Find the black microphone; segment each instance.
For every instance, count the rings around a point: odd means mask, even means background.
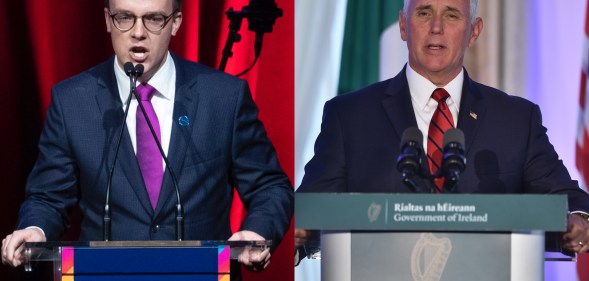
[[[446,131],[443,138],[444,148],[444,153],[442,161],[442,171],[445,177],[444,190],[452,192],[460,179],[460,173],[463,172],[466,166],[466,159],[464,153],[464,147],[465,139],[464,134],[460,129],[452,128]]]
[[[149,118],[142,103],[138,102],[139,107],[143,115],[146,120],[151,133],[157,145],[159,151],[166,165],[166,168],[170,175],[174,186],[177,198],[176,211],[176,237],[178,241],[184,241],[184,219],[183,215],[184,215],[183,207],[181,203],[181,199],[178,182],[176,177],[165,153]],[[135,73],[140,75],[144,72],[144,68],[142,64],[138,64],[135,68]],[[131,91],[135,96],[138,101],[138,99],[136,91]]]
[[[144,66],[142,64],[137,64],[133,69],[131,74],[135,76],[135,81],[143,74],[144,70]],[[135,87],[136,82],[135,84],[134,82],[133,87]]]
[[[275,0],[250,0],[248,5],[243,8],[243,12],[246,13],[248,22],[248,29],[257,33],[271,33],[273,30],[273,26],[275,23],[276,19],[283,16],[283,10],[278,7]]]
[[[226,13],[227,17],[230,21],[229,28],[229,33],[222,54],[223,55],[218,69],[224,71],[228,58],[233,56],[232,48],[233,43],[242,41],[239,32],[243,19],[246,18],[248,22],[248,29],[256,34],[254,45],[254,59],[248,68],[236,75],[238,77],[248,72],[256,63],[262,51],[263,39],[264,34],[272,32],[276,19],[283,16],[283,10],[278,7],[275,0],[250,0],[247,6],[242,7],[242,11],[235,11],[231,7]]]
[[[123,123],[120,130],[116,144],[115,149],[115,153],[112,164],[109,171],[107,184],[106,191],[103,219],[103,241],[111,241],[111,212],[109,203],[110,199],[110,191],[112,184],[112,180],[116,163],[118,156],[123,134],[126,126],[126,121],[130,105],[131,98],[133,94],[136,90],[136,82],[139,76],[141,76],[143,72],[143,65],[139,70],[135,68],[131,62],[124,63],[124,69],[125,73],[129,76],[130,80],[130,93],[127,99],[124,114]]]
[[[421,192],[420,188],[413,179],[413,176],[419,173],[421,166],[421,155],[423,150],[422,145],[423,139],[423,135],[419,129],[414,127],[410,127],[403,132],[401,140],[401,152],[397,159],[397,169],[402,175],[401,177],[403,182],[408,188],[414,192]]]
[[[273,26],[277,18],[283,16],[283,10],[277,6],[275,0],[250,0],[248,6],[243,7],[243,11],[246,13],[248,22],[248,29],[256,33],[254,48],[255,57],[259,57],[261,52],[264,33],[271,33],[273,30]]]
[[[132,63],[130,62],[126,62],[124,65],[124,71],[127,76],[131,77],[135,69]]]

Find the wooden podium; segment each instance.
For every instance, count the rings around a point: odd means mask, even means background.
[[[297,193],[295,200],[296,228],[321,230],[320,256],[321,260],[321,281],[386,280],[438,281],[455,280],[499,281],[503,280],[520,281],[543,280],[544,271],[545,231],[562,231],[566,230],[567,204],[566,195],[516,195],[442,194],[345,194]]]
[[[121,241],[119,242],[59,242],[25,243],[25,253],[27,260],[24,270],[31,271],[35,262],[52,262],[54,267],[53,281],[149,281],[153,280],[180,281],[230,281],[230,260],[235,259],[244,251],[262,251],[271,245],[271,241]]]

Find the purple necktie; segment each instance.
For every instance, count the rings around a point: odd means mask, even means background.
[[[163,176],[163,167],[162,158],[156,143],[141,109],[138,104],[136,115],[136,139],[137,149],[136,154],[144,181],[150,200],[152,206],[155,210],[160,192]],[[155,88],[146,83],[140,85],[136,88],[139,101],[143,106],[156,134],[159,142],[161,139],[160,128],[158,119],[154,109],[151,103],[151,99],[156,92]]]

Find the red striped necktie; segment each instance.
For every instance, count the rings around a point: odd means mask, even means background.
[[[446,130],[454,127],[454,123],[452,115],[445,100],[449,97],[449,93],[444,88],[438,88],[432,93],[432,98],[438,102],[438,105],[432,117],[429,127],[428,132],[427,151],[429,168],[432,175],[435,175],[441,167],[443,155],[443,137]],[[443,176],[433,179],[437,189],[437,193],[441,192],[444,182]]]

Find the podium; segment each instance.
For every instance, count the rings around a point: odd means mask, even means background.
[[[566,195],[422,194],[391,194],[297,193],[295,200],[296,228],[321,230],[320,256],[321,260],[321,281],[380,280],[400,280],[429,281],[462,280],[492,281],[509,280],[513,281],[544,280],[545,231],[565,231],[568,210]]]
[[[230,281],[230,260],[236,260],[238,256],[246,251],[262,251],[271,246],[271,241],[122,241],[108,242],[57,242],[25,243],[25,271],[33,271],[33,265],[38,262],[53,262],[53,281],[137,281],[163,280],[172,281]]]

